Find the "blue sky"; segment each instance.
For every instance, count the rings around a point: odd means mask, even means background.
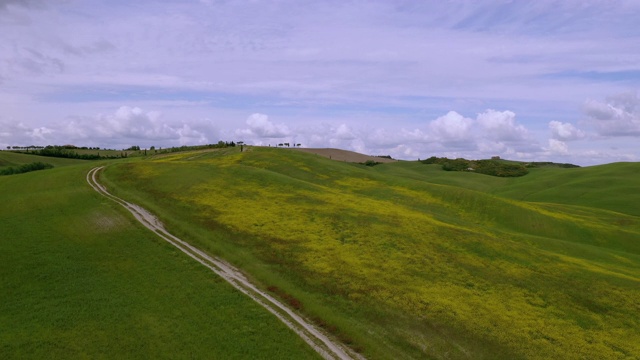
[[[0,146],[66,144],[112,148],[191,145],[233,140],[259,145],[295,142],[307,147],[335,147],[404,159],[426,158],[431,155],[480,159],[496,155],[515,160],[555,161],[589,165],[620,161],[640,161],[640,49],[640,1],[233,1],[184,1],[0,0]]]

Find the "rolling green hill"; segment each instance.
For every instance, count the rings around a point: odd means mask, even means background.
[[[242,154],[235,148],[157,156],[141,161],[114,164],[105,170],[104,181],[113,192],[158,214],[172,232],[238,265],[277,296],[295,299],[304,314],[370,358],[452,358],[615,359],[640,357],[640,224],[634,183],[640,164],[621,164],[575,169],[540,168],[521,178],[506,179],[465,172],[444,172],[438,166],[404,162],[383,164],[372,167],[336,161],[300,152],[250,147]]]
[[[13,167],[17,166],[31,163],[36,162],[41,162],[48,163],[56,167],[60,166],[75,165],[86,163],[86,161],[74,159],[56,158],[36,156],[34,155],[22,153],[7,151],[0,151],[0,170],[4,167]]]
[[[496,188],[494,193],[503,196],[519,200],[568,204],[605,209],[637,216],[640,216],[640,206],[636,206],[640,200],[640,163],[615,163],[585,168],[565,169],[538,169],[532,170],[530,175],[509,183],[501,188]]]
[[[248,147],[244,154],[233,148],[156,155],[129,161],[92,162],[0,152],[0,168],[41,161],[54,163],[54,170],[0,177],[0,273],[2,280],[0,291],[0,358],[177,356],[206,357],[213,353],[224,357],[307,358],[316,355],[268,314],[140,227],[125,212],[93,192],[84,181],[87,170],[97,164],[107,164],[104,181],[112,191],[157,213],[173,233],[240,266],[266,289],[297,308],[323,328],[370,358],[509,358],[640,358],[640,215],[637,209],[639,163],[623,163],[575,169],[541,168],[519,178],[498,178],[470,172],[443,172],[438,165],[398,162],[368,167],[282,149]],[[203,313],[202,308],[223,310]]]
[[[157,237],[133,219],[126,210],[96,193],[86,182],[86,173],[94,166],[116,163],[51,158],[56,165],[54,169],[0,177],[0,306],[0,359],[140,358],[302,359],[319,357],[312,349],[272,315],[201,265]],[[35,156],[0,152],[0,159],[5,164],[17,165],[43,159]]]

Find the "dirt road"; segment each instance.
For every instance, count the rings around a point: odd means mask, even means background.
[[[146,227],[171,244],[221,277],[237,289],[251,298],[273,314],[296,333],[325,359],[364,359],[361,355],[329,338],[312,324],[279,301],[267,293],[259,289],[253,284],[236,268],[221,259],[210,256],[193,246],[169,233],[155,216],[139,206],[128,202],[109,193],[105,187],[98,182],[98,173],[105,167],[95,167],[87,173],[87,180],[90,186],[99,193],[123,206],[132,213],[134,217]]]

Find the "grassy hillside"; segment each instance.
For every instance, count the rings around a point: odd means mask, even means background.
[[[533,168],[528,175],[516,178],[499,178],[468,172],[453,173],[442,171],[440,165],[427,165],[416,162],[402,162],[388,166],[375,168],[379,171],[392,175],[401,176],[431,183],[449,185],[486,192],[517,200],[575,205],[598,208],[640,216],[640,207],[634,205],[640,202],[640,186],[638,182],[640,175],[640,163],[618,163],[580,168],[563,168],[553,167]]]
[[[48,163],[56,167],[60,166],[75,165],[86,163],[86,161],[74,159],[57,158],[45,157],[37,156],[29,154],[6,151],[0,151],[0,169],[4,167],[13,167],[17,166],[31,163],[36,162],[41,162]]]
[[[606,209],[633,215],[640,216],[640,206],[636,205],[640,202],[640,163],[616,163],[605,165],[571,169],[540,169],[532,170],[530,175],[509,183],[505,186],[496,189],[494,193],[515,199],[528,201],[561,203]]]
[[[471,172],[459,172],[443,171],[441,165],[437,164],[424,164],[414,161],[409,162],[399,162],[392,165],[376,166],[375,171],[382,174],[386,174],[390,176],[415,180],[428,183],[446,185],[484,192],[489,192],[494,189],[501,187],[507,184],[511,181],[519,179],[497,177]]]
[[[155,236],[136,222],[124,209],[100,196],[85,183],[86,172],[97,163],[62,159],[50,159],[63,164],[82,164],[23,174],[0,177],[0,348],[0,359],[83,358],[239,358],[290,359],[313,358],[318,357],[306,344],[270,314],[199,264]],[[17,165],[31,156],[1,152],[2,159]]]
[[[264,148],[251,148],[243,154],[237,149],[177,154],[108,167],[105,174],[109,187],[125,198],[140,203],[159,214],[173,231],[242,267],[267,287],[297,299],[304,313],[371,358],[518,358],[611,359],[640,357],[640,321],[638,303],[640,296],[640,220],[620,196],[608,205],[585,202],[573,205],[568,196],[557,201],[533,202],[521,200],[529,176],[539,177],[537,183],[558,172],[582,170],[585,178],[598,176],[586,169],[534,169],[531,174],[519,179],[501,179],[473,173],[446,173],[432,166],[415,163],[384,164],[372,167],[333,161],[315,155]]]

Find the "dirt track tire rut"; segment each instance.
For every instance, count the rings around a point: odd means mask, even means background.
[[[105,166],[92,168],[87,175],[87,181],[92,188],[99,193],[126,208],[137,220],[154,233],[209,269],[273,314],[282,322],[290,328],[325,359],[365,359],[361,355],[331,339],[325,334],[304,318],[267,293],[259,289],[244,276],[241,271],[223,260],[209,255],[169,233],[155,216],[140,206],[126,201],[109,193],[105,187],[98,182],[98,174]]]

